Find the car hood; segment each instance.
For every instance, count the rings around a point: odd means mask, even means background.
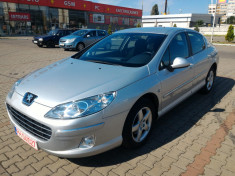
[[[67,58],[62,60],[34,72],[24,78],[19,86],[16,87],[16,92],[23,96],[28,92],[32,93],[38,96],[34,101],[49,107],[55,107],[56,105],[71,101],[77,100],[112,91],[116,91],[149,75],[147,66],[137,68],[112,65],[108,65],[84,61],[71,58]]]
[[[76,38],[81,38],[81,36],[73,35],[70,35],[60,38],[64,40]]]
[[[40,36],[35,36],[34,39],[35,39],[44,38],[42,39],[50,37],[52,36],[48,35],[42,35]]]

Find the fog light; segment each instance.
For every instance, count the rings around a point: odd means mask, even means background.
[[[93,135],[85,137],[84,137],[81,142],[79,146],[79,148],[85,148],[83,149],[92,148],[95,144],[95,136]]]

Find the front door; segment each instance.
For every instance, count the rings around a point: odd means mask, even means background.
[[[190,57],[190,55],[188,43],[186,35],[183,31],[182,33],[176,34],[169,45],[161,61],[159,68],[159,77],[161,81],[161,99],[162,105],[161,110],[166,110],[166,111],[178,100],[185,94],[191,90],[192,86],[192,80],[194,76],[194,71],[192,66],[191,66],[184,68],[180,68],[172,70],[168,67],[173,64],[174,59],[177,57],[185,58],[186,59],[191,63],[193,63],[193,57]]]
[[[84,40],[85,46],[87,46],[95,42],[97,37],[96,32],[97,31],[90,31],[92,32],[88,32],[85,36]]]

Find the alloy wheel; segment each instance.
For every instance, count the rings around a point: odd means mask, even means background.
[[[135,142],[141,142],[147,137],[149,132],[150,132],[152,121],[152,113],[149,107],[144,107],[137,113],[134,119],[132,126],[132,137]]]

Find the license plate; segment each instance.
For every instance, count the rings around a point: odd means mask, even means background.
[[[60,44],[60,46],[64,46],[64,44]]]
[[[37,143],[37,142],[29,137],[20,130],[15,127],[15,133],[28,144],[35,149],[38,150]]]
[[[34,41],[34,43],[38,43],[38,41]]]

